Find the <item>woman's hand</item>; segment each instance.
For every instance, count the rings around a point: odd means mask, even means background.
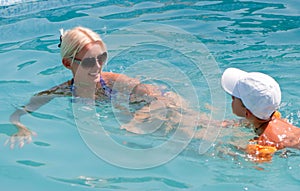
[[[14,134],[6,141],[5,145],[9,144],[11,149],[12,149],[17,145],[21,148],[23,147],[25,143],[30,143],[32,140],[32,135],[34,136],[38,135],[36,133],[31,131],[24,126],[23,124],[19,123],[18,124],[14,124],[17,126],[18,130],[18,132]]]

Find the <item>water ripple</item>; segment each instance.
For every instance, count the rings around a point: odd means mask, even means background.
[[[15,161],[18,163],[29,166],[36,167],[44,166],[46,164],[44,163],[37,162],[30,160],[17,160],[19,161]]]
[[[0,80],[0,84],[7,84],[5,85],[10,84],[29,84],[30,82],[31,81],[23,80]]]
[[[59,71],[63,71],[64,70],[63,66],[59,65],[60,66],[51,67],[53,68],[48,68],[40,72],[39,73],[39,74],[44,75],[52,75],[59,72]]]
[[[22,63],[17,66],[17,70],[21,70],[25,67],[32,65],[38,61],[34,60],[31,60],[33,61],[28,61],[24,63]]]
[[[71,179],[52,177],[49,178],[55,179],[54,180],[75,185],[80,185],[89,187],[94,188],[103,188],[118,189],[122,190],[126,189],[125,184],[123,183],[130,184],[138,184],[143,185],[147,183],[151,183],[152,186],[155,183],[162,183],[165,185],[174,189],[186,189],[191,188],[191,186],[185,183],[170,179],[162,177],[124,177],[104,178],[100,178],[83,176],[79,176],[78,178]],[[145,189],[144,185],[143,187],[142,185],[143,189]]]

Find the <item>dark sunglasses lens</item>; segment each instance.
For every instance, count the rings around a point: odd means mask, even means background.
[[[97,56],[97,59],[98,61],[101,65],[105,63],[107,59],[107,52],[105,52],[102,54]]]
[[[96,63],[96,59],[94,58],[86,58],[84,59],[83,59],[81,63],[82,67],[89,68],[94,67]]]
[[[82,67],[89,68],[94,67],[96,63],[96,58],[94,57],[90,57],[92,58],[87,58],[83,59],[81,63]],[[107,58],[107,52],[104,52],[104,53],[97,56],[97,60],[100,65],[104,64],[106,62]]]

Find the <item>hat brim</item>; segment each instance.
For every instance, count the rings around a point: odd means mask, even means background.
[[[235,88],[238,81],[246,76],[248,73],[242,70],[235,68],[229,68],[225,70],[222,76],[221,83],[222,86],[225,91],[231,95],[236,97],[239,98],[240,98],[239,92],[235,90],[237,89]]]

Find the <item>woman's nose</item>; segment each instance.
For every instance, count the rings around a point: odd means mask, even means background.
[[[99,70],[101,68],[101,64],[97,59],[95,67],[96,66]]]

